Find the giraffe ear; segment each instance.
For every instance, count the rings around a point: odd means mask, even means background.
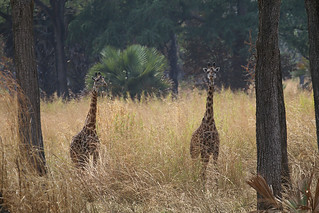
[[[215,70],[215,72],[219,72],[220,68],[221,67],[217,67]]]
[[[93,76],[92,78],[93,82],[95,79]]]
[[[203,68],[203,70],[206,74],[207,72],[207,68]]]

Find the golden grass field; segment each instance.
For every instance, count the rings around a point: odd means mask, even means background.
[[[3,92],[0,97],[0,135],[2,139],[0,143],[0,186],[8,208],[13,212],[215,212],[248,212],[256,209],[256,192],[245,183],[256,171],[255,108],[255,96],[223,89],[214,94],[214,103],[215,119],[221,142],[217,172],[213,167],[213,163],[209,164],[206,189],[202,190],[199,178],[199,159],[195,162],[190,158],[189,145],[192,133],[199,125],[205,110],[206,92],[197,90],[182,90],[178,99],[174,101],[169,97],[164,99],[146,98],[140,102],[126,101],[118,99],[112,100],[100,97],[98,101],[97,130],[101,143],[101,158],[96,169],[91,167],[81,175],[72,167],[69,155],[69,147],[72,137],[80,131],[83,126],[89,108],[90,96],[64,103],[59,98],[51,102],[41,102],[42,130],[49,173],[47,177],[39,177],[23,170],[25,163],[19,161],[15,119],[16,114],[13,100]],[[293,183],[313,171],[314,165],[318,162],[313,101],[312,92],[297,90],[297,83],[289,81],[285,89],[285,98],[287,121],[289,161]]]

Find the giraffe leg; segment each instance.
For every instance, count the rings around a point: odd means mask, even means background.
[[[218,180],[217,176],[219,173],[217,165],[217,162],[219,154],[219,148],[220,147],[216,146],[215,145],[213,153],[214,167],[214,176],[216,177],[214,177],[216,185],[218,186]]]
[[[201,178],[204,185],[205,185],[206,181],[206,172],[209,161],[209,157],[210,157],[208,153],[205,151],[204,150],[201,154],[202,167],[201,170]]]
[[[82,156],[80,156],[82,155],[77,153],[73,150],[71,150],[70,155],[71,155],[71,159],[76,168],[83,168],[83,167],[85,164],[85,162]]]
[[[97,165],[97,161],[99,158],[99,151],[97,150],[96,149],[93,153],[93,166],[95,167]]]
[[[76,167],[82,169],[83,171],[88,164],[89,162],[89,157],[83,154],[81,155],[79,155],[77,161]]]
[[[215,138],[215,143],[214,143],[212,151],[213,155],[213,158],[214,160],[216,164],[218,159],[219,153],[219,140],[217,136],[217,141]]]
[[[219,156],[218,149],[216,152],[216,149],[213,153],[214,167],[217,171],[217,166],[218,154]]]

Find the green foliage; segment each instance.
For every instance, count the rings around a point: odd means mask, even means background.
[[[165,57],[158,52],[155,48],[147,48],[144,46],[136,45],[132,45],[122,51],[109,46],[103,49],[101,53],[101,62],[93,66],[88,73],[86,83],[90,88],[92,85],[92,81],[90,77],[96,72],[101,72],[105,77],[105,79],[108,83],[108,91],[114,96],[123,96],[127,98],[128,95],[133,98],[140,98],[143,93],[148,94],[161,94],[166,92],[170,85],[169,81],[164,76],[164,72],[167,67],[167,63]]]
[[[249,33],[250,29],[254,38],[256,37],[258,28],[258,5],[256,1],[242,0],[238,1],[236,0],[227,1],[219,0],[215,0],[213,1],[202,1],[198,2],[198,15],[203,18],[202,23],[189,26],[187,33],[190,37],[199,36],[206,41],[221,40],[226,46],[231,47],[238,36],[244,36],[248,40]],[[239,12],[239,1],[243,8],[244,8],[242,12]]]
[[[248,40],[249,33],[251,29],[253,41],[257,39],[258,25],[258,1],[244,0],[212,0],[208,1],[198,0],[95,0],[66,1],[66,20],[70,20],[68,28],[68,45],[78,47],[88,59],[87,64],[95,62],[103,48],[108,45],[122,49],[129,45],[138,44],[156,48],[167,56],[171,35],[176,35],[178,43],[180,60],[186,75],[201,74],[201,68],[208,60],[215,61],[226,71],[219,73],[219,83],[227,87],[242,88],[245,79],[244,72],[242,68],[249,56],[248,51],[248,46],[243,43]],[[299,53],[307,59],[308,56],[307,18],[303,0],[290,0],[282,1],[281,10],[280,29],[279,34],[284,47],[282,52],[292,52]],[[11,29],[10,23],[0,16],[0,31],[6,39]],[[10,9],[10,0],[4,0],[0,5],[0,12],[9,13]],[[293,60],[297,62],[299,58],[294,58]],[[44,26],[47,22],[41,21]],[[44,0],[46,4],[50,0]],[[70,56],[71,61],[75,60]],[[290,77],[290,74],[284,75]],[[78,79],[83,77],[79,75]]]
[[[163,47],[164,44],[169,41],[172,33],[176,34],[182,31],[183,27],[182,24],[184,20],[190,19],[191,13],[191,9],[193,9],[195,3],[192,3],[192,1],[178,0],[160,0],[162,1],[155,0],[150,1],[139,1],[136,8],[132,9],[129,19],[128,18],[129,24],[130,34],[134,37],[137,42],[143,45],[151,46],[159,48]]]
[[[309,54],[308,32],[307,23],[307,16],[305,8],[304,1],[296,0],[291,0],[287,1],[282,2],[279,34],[282,39],[288,44],[289,48],[293,50],[297,50],[302,56],[307,58]]]
[[[153,47],[161,48],[169,41],[171,33],[176,33],[182,30],[181,24],[190,16],[190,6],[192,1],[188,0],[164,0],[160,1],[154,0],[149,1],[141,0],[94,0],[84,8],[82,12],[70,23],[69,28],[70,31],[68,40],[73,43],[78,42],[85,46],[88,51],[92,54],[96,54],[100,52],[102,48],[108,45],[119,48],[123,48],[133,43],[132,42]]]
[[[220,65],[223,71],[218,74],[219,77],[218,84],[236,89],[244,87],[248,80],[241,66],[246,64],[249,57],[249,46],[245,45],[245,41],[249,41],[250,31],[254,41],[256,37],[258,26],[258,5],[256,1],[241,0],[237,1],[232,0],[230,1],[215,0],[213,1],[202,1],[197,4],[198,8],[195,14],[198,17],[188,22],[183,33],[182,43],[185,51],[183,55],[186,66],[188,70],[185,70],[186,74],[194,75],[203,73],[200,68],[209,61],[214,61]]]
[[[127,38],[127,17],[132,7],[134,7],[135,1],[101,0],[94,0],[89,3],[83,10],[69,25],[69,34],[68,41],[72,43],[78,43],[84,46],[88,54],[96,55],[107,45],[123,48],[126,46]]]

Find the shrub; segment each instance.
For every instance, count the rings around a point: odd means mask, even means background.
[[[148,48],[144,46],[136,45],[132,45],[122,51],[109,46],[108,46],[101,51],[101,62],[93,66],[89,71],[86,82],[89,87],[92,86],[92,81],[90,77],[94,72],[100,72],[104,75],[106,80],[108,83],[108,92],[114,96],[122,96],[126,98],[129,96],[133,98],[140,98],[142,94],[154,94],[158,95],[166,93],[170,85],[170,81],[164,77],[164,72],[167,67],[167,62],[164,56],[159,53],[155,48]]]

